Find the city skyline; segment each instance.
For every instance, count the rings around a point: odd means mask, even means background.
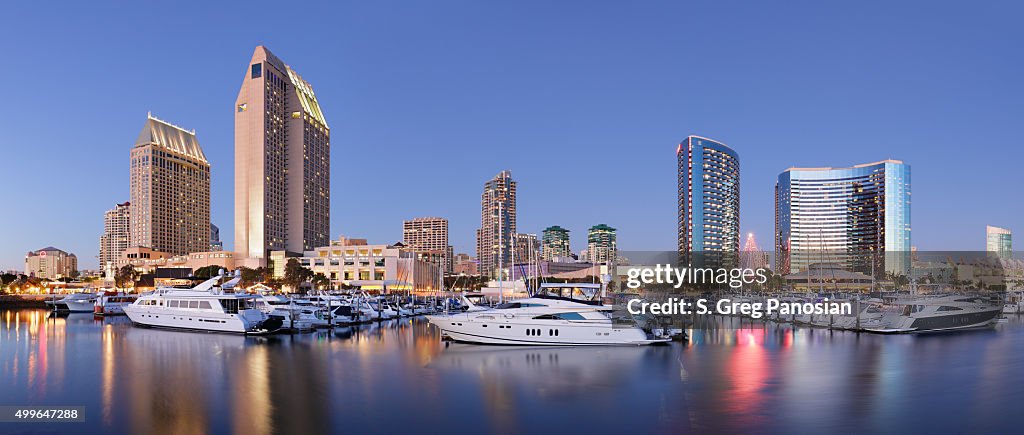
[[[449,218],[455,252],[473,252],[480,182],[503,169],[512,169],[520,182],[519,232],[537,233],[554,222],[581,235],[595,222],[607,222],[619,229],[619,250],[672,250],[675,219],[672,199],[675,174],[666,158],[687,134],[699,134],[726,142],[744,158],[740,231],[757,233],[763,240],[773,233],[772,189],[777,173],[791,166],[845,166],[896,157],[914,165],[914,244],[924,250],[982,250],[977,230],[992,221],[1011,229],[1019,228],[1024,205],[1002,199],[1003,187],[1015,184],[1015,120],[1020,118],[1019,62],[1006,57],[1021,33],[1004,10],[966,10],[933,4],[926,18],[912,5],[889,5],[881,15],[870,7],[762,5],[731,19],[729,37],[721,37],[715,20],[700,20],[724,12],[710,5],[621,7],[595,4],[585,16],[572,6],[506,6],[488,11],[462,5],[406,6],[401,13],[381,4],[323,8],[300,33],[293,27],[240,29],[227,33],[216,23],[238,12],[222,6],[196,17],[187,3],[169,11],[147,5],[131,11],[72,6],[69,11],[93,14],[106,25],[84,31],[85,24],[68,16],[50,16],[13,4],[10,13],[23,18],[0,31],[8,41],[31,39],[10,49],[6,57],[20,68],[1,72],[14,86],[0,117],[0,149],[19,157],[0,163],[5,196],[39,211],[3,214],[4,243],[0,252],[0,269],[20,269],[25,252],[50,244],[78,254],[82,268],[96,269],[96,240],[103,230],[102,213],[128,197],[122,147],[137,133],[137,119],[148,110],[198,131],[212,167],[211,221],[233,235],[232,122],[239,70],[256,44],[265,44],[300,67],[338,129],[332,137],[332,174],[331,239],[343,233],[389,243],[399,240],[398,225],[411,216],[435,215]],[[637,194],[630,207],[613,207],[593,195],[572,197],[572,181],[606,166],[611,155],[615,165],[632,176],[599,186],[611,198]],[[189,20],[195,32],[156,32],[135,41],[113,36],[134,31],[137,17],[156,15],[166,21]],[[190,68],[150,68],[124,54],[171,48],[188,56]],[[370,182],[382,170],[404,161],[417,161],[432,169],[430,183],[417,183],[404,178]],[[949,16],[987,30],[953,34],[942,23]],[[1005,158],[961,152],[967,141],[982,143]],[[32,97],[31,89],[46,88],[63,97],[57,106]],[[45,32],[54,25],[79,33],[78,45]],[[694,32],[672,32],[679,16],[693,17]],[[352,207],[397,197],[402,207]],[[50,129],[37,112],[59,117],[66,128]],[[56,189],[60,173],[75,177],[72,189]],[[949,177],[965,167],[986,167],[972,177]],[[529,23],[536,31],[524,36],[510,22]],[[718,67],[705,70],[687,67],[694,58]],[[862,30],[864,20],[881,29],[867,36]],[[951,195],[966,213],[949,212]],[[413,187],[428,189],[431,194],[409,195]],[[572,251],[584,248],[582,237],[575,238]],[[224,248],[237,250],[229,236]],[[465,23],[488,22],[485,28]]]

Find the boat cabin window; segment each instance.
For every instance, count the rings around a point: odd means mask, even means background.
[[[941,312],[944,311],[958,311],[962,310],[962,308],[950,306],[941,306],[936,310]]]
[[[542,304],[532,303],[508,302],[508,303],[500,304],[494,307],[497,309],[512,309],[516,308],[537,307],[543,307],[547,305]]]
[[[209,301],[200,301],[199,304],[199,308],[202,309],[208,309],[206,310],[212,309],[211,305]]]
[[[546,314],[534,317],[534,319],[553,320],[586,320],[581,314],[573,312],[567,312],[565,313]]]
[[[179,301],[175,300],[170,300],[167,302],[167,306],[173,308],[178,308],[179,306]]]
[[[199,301],[189,301],[189,308],[191,309],[195,309],[199,308]]]
[[[230,314],[237,314],[239,310],[239,305],[240,300],[236,299],[221,299],[221,304],[224,308],[224,312]]]

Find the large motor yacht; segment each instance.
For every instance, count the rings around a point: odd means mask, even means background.
[[[225,292],[225,288],[230,288],[241,279],[237,277],[223,285],[219,285],[222,276],[216,276],[192,288],[162,287],[151,293],[141,296],[131,305],[124,307],[124,312],[134,324],[142,326],[236,333],[265,333],[272,332],[280,328],[282,322],[280,318],[271,316],[255,308],[253,301],[255,296]]]
[[[603,345],[643,345],[670,341],[651,337],[633,323],[611,318],[612,307],[602,305],[597,295],[600,288],[596,285],[578,284],[544,284],[534,296],[498,305],[493,308],[454,314],[428,316],[429,321],[440,329],[443,336],[455,341],[482,344],[571,346]]]
[[[893,305],[902,306],[900,310],[886,314],[879,318],[861,325],[866,331],[882,333],[895,333],[943,331],[991,326],[1004,310],[1001,304],[994,304],[983,298],[974,296],[953,295],[936,297],[920,297],[902,301],[896,301]]]
[[[70,312],[74,313],[79,312],[93,312],[97,295],[93,293],[75,293],[66,296],[60,299],[44,301],[49,307],[55,311]]]
[[[103,316],[108,315],[124,315],[124,307],[134,303],[139,296],[126,294],[122,292],[115,292],[105,292],[97,297],[94,307],[94,314]]]

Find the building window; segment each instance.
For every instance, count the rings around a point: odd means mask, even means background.
[[[256,63],[258,64],[253,64],[251,68],[251,78],[255,79],[256,78],[260,78],[262,75],[262,64]]]

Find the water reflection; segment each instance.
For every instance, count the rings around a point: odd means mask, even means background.
[[[0,387],[4,392],[3,404],[86,405],[90,424],[80,428],[83,432],[214,433],[393,432],[434,428],[473,428],[474,432],[631,431],[675,432],[704,430],[805,432],[866,430],[957,431],[1006,430],[1017,427],[1012,408],[1023,396],[1018,387],[1024,380],[1024,325],[1017,317],[993,330],[968,333],[914,336],[874,336],[723,319],[724,328],[689,331],[692,342],[658,347],[528,348],[444,344],[426,321],[406,319],[307,334],[260,337],[179,332],[131,327],[123,317],[96,319],[89,314],[52,317],[42,310],[0,311]]]

